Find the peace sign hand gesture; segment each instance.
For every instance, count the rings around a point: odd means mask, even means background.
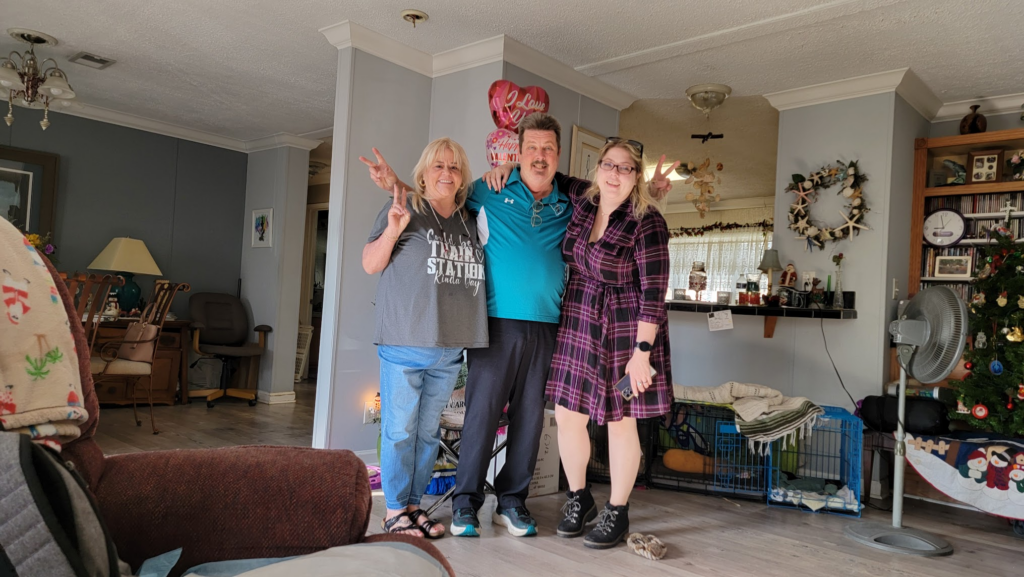
[[[385,232],[389,238],[396,240],[400,236],[411,220],[411,216],[406,206],[406,202],[408,191],[397,184],[393,185],[393,200],[392,205],[388,213],[388,225]]]
[[[359,160],[368,166],[371,179],[377,186],[386,191],[391,189],[398,184],[399,180],[394,170],[390,167],[377,148],[371,148],[378,162],[374,162],[360,155]],[[404,208],[404,200],[402,204]]]
[[[668,178],[680,164],[680,160],[675,162],[663,172],[662,167],[665,161],[665,155],[662,154],[651,179],[651,189],[652,195],[656,200],[660,200],[664,198],[672,188],[671,182]]]

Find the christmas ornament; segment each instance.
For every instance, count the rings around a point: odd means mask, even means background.
[[[957,402],[957,413],[964,414],[970,414],[971,411],[967,408],[963,401],[958,399]]]
[[[986,348],[987,344],[987,338],[985,334],[980,331],[976,336],[974,340],[974,347],[978,349],[982,349]]]
[[[985,279],[989,277],[992,271],[991,265],[987,264],[978,272],[977,277],[979,279]]]
[[[1024,400],[1024,383],[1022,383],[1018,385],[1017,399],[1020,400]]]
[[[1024,295],[1022,295],[1018,297],[1018,299],[1017,303],[1019,308],[1024,309]]]
[[[1012,399],[1008,402],[1007,407],[1007,409],[1012,410],[1013,410],[1014,406],[1013,400]]]
[[[1024,272],[1024,266],[1020,265],[1018,265],[1015,269],[1018,275]],[[1015,256],[1019,256],[1016,252],[1015,255]]]
[[[1019,327],[1015,327],[1010,330],[1006,337],[1008,341],[1015,342],[1020,342],[1024,341],[1024,331]]]
[[[985,304],[986,300],[984,292],[979,292],[974,295],[972,299],[972,304],[980,306]]]
[[[1004,327],[1000,330],[1001,334],[1006,335],[1010,332],[1010,329],[1008,327]]]
[[[985,405],[979,403],[974,406],[971,411],[972,416],[980,420],[988,417],[989,411]]]
[[[964,364],[964,368],[969,371],[973,369],[973,363],[971,362],[967,362]]]
[[[1003,373],[1003,366],[999,360],[992,360],[989,366],[990,371],[993,375],[998,376]]]
[[[999,296],[996,301],[999,307],[1005,307],[1008,301],[1007,296],[1007,291],[1003,291]]]

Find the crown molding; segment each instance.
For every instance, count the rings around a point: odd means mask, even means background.
[[[285,133],[280,133],[270,136],[245,142],[247,152],[255,152],[282,147],[292,147],[309,151],[319,146],[322,142],[318,140],[309,139]]]
[[[340,49],[353,47],[428,77],[433,77],[433,57],[429,55],[348,20],[319,29],[331,44]]]
[[[504,45],[504,36],[500,35],[433,55],[433,76],[437,77],[495,62],[503,61]]]
[[[796,108],[891,92],[896,92],[927,120],[932,121],[943,105],[941,101],[923,81],[908,67],[894,70],[778,92],[764,95],[771,105],[780,111]]]
[[[317,130],[299,134],[298,136],[303,138],[316,139],[324,139],[333,136],[334,126],[330,126],[328,127]]]
[[[194,129],[183,127],[167,122],[145,118],[79,102],[80,106],[51,110],[56,112],[163,135],[240,152],[247,152],[245,141],[222,136]]]
[[[988,116],[1015,113],[1024,114],[1024,93],[1007,95],[959,101],[945,104],[938,110],[933,122],[941,122],[960,119],[970,112],[970,106],[976,104],[980,105],[978,112]]]
[[[630,106],[638,98],[583,73],[513,39],[505,36],[504,41],[503,60],[563,86],[620,111]]]
[[[733,199],[727,199],[714,203],[709,210],[711,212],[730,210],[763,208],[768,209],[774,207],[775,197],[771,196],[763,196],[761,197],[752,197]],[[666,214],[697,213],[696,207],[690,202],[684,203],[675,203],[669,204],[664,212]]]
[[[907,70],[895,91],[923,117],[932,122],[943,105],[943,103],[926,84],[910,69]]]

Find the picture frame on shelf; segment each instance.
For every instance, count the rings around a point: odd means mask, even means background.
[[[968,153],[967,176],[967,184],[992,183],[1001,182],[1004,150],[984,150],[982,151],[972,151]]]
[[[607,138],[573,124],[570,154],[569,176],[585,179],[590,178],[591,171],[596,168],[597,163],[601,149]]]
[[[264,209],[254,209],[252,212],[251,233],[252,235],[251,246],[255,248],[266,247],[272,247],[273,231],[273,208],[266,208]]]
[[[957,256],[936,256],[935,259],[934,271],[932,276],[936,278],[957,279],[968,279],[972,277],[972,257],[969,255],[959,255]]]
[[[35,233],[43,237],[49,236],[53,242],[55,224],[57,180],[59,172],[59,156],[55,154],[3,146],[0,146],[0,217],[11,222],[20,230],[26,233]]]
[[[689,296],[687,293],[687,289],[673,289],[673,295],[672,300],[679,301],[686,301],[690,300]]]
[[[722,305],[729,305],[731,301],[732,295],[731,291],[717,291],[717,304]]]

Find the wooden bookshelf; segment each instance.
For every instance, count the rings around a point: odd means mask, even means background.
[[[1024,128],[967,135],[915,139],[915,147],[911,227],[910,265],[908,291],[910,297],[919,292],[922,282],[940,282],[963,283],[968,279],[943,279],[922,275],[923,256],[927,246],[923,240],[923,224],[925,216],[926,199],[935,197],[962,196],[1024,192],[1024,181],[1016,181],[928,187],[934,159],[937,164],[939,158],[966,156],[970,151],[997,148],[1007,151],[1024,150]],[[976,220],[1005,218],[1005,212],[987,211],[982,213],[964,214],[967,218]],[[956,246],[974,246],[986,244],[987,239],[966,239]],[[1024,207],[1018,206],[1019,210],[1011,213],[1011,218],[1020,218],[1024,213]]]

